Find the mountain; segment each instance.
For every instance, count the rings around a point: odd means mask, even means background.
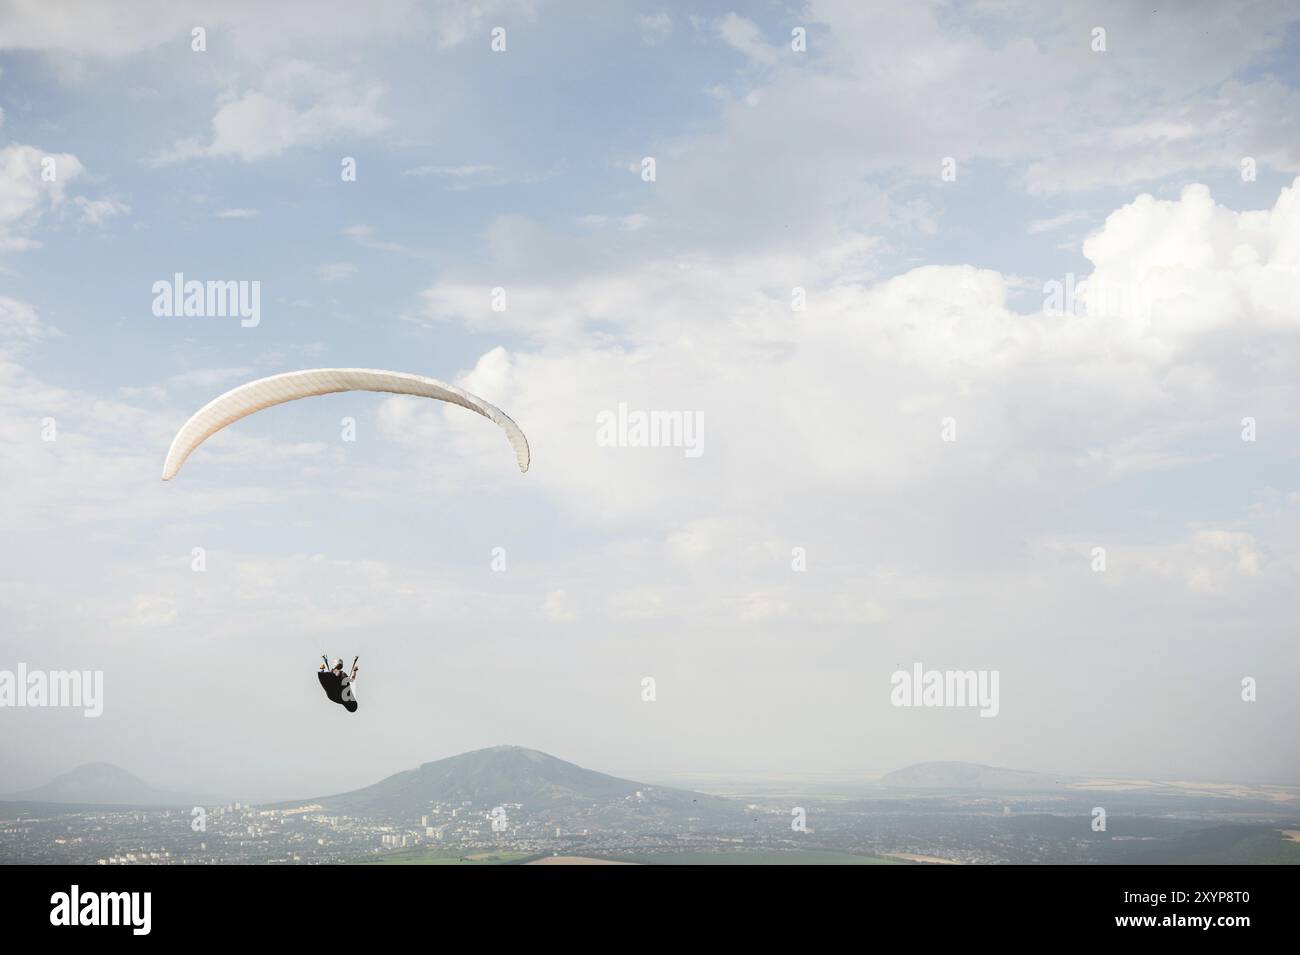
[[[78,767],[57,777],[51,782],[36,788],[2,796],[3,801],[96,805],[175,806],[211,805],[222,800],[155,789],[128,771],[109,763],[90,763]]]
[[[901,789],[946,789],[972,791],[1005,790],[1039,790],[1055,788],[1072,780],[1047,774],[994,767],[971,763],[938,761],[915,764],[887,774],[880,780],[884,786]]]
[[[311,800],[329,810],[362,815],[419,816],[435,803],[458,805],[467,802],[478,808],[518,802],[529,808],[564,810],[582,807],[605,807],[631,805],[695,812],[736,810],[729,800],[683,790],[648,785],[589,770],[547,754],[517,746],[497,746],[423,764],[415,769],[395,774],[371,786],[348,793]]]

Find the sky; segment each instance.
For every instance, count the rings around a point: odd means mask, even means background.
[[[1055,773],[1300,784],[1298,395],[1300,325],[1300,3],[935,3],[336,2],[0,2],[0,670],[102,670],[105,711],[0,707],[0,789],[26,789],[84,762],[112,761],[160,787],[256,800],[342,792],[426,761],[485,746],[515,743],[628,777],[873,775],[927,760],[960,760]],[[386,368],[448,380],[500,407],[529,435],[533,466],[522,476],[500,431],[464,409],[410,397],[348,392],[266,409],[208,440],[171,482],[158,479],[170,439],[191,414],[229,387],[279,372],[322,367]],[[997,673],[998,709],[894,706],[891,675],[915,667]],[[259,317],[156,315],[154,284],[186,280],[259,283]],[[598,422],[625,413],[676,412],[701,427],[691,447],[604,440]],[[313,676],[320,654],[361,658],[357,715],[328,704]]]

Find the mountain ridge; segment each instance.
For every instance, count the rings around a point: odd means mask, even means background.
[[[421,764],[414,769],[398,772],[364,788],[308,800],[282,801],[275,806],[289,806],[306,802],[318,804],[331,811],[393,815],[422,815],[433,803],[484,806],[518,803],[534,807],[563,808],[577,806],[606,807],[629,803],[698,811],[734,811],[737,807],[728,799],[679,789],[643,783],[590,770],[540,751],[510,744],[471,751]]]
[[[214,805],[225,801],[210,795],[205,796],[157,789],[123,768],[107,762],[85,763],[57,776],[48,783],[34,788],[0,795],[0,801],[42,803],[64,805],[148,807]]]

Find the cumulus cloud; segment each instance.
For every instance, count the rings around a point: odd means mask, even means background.
[[[378,238],[376,227],[370,225],[358,224],[346,228],[340,233],[352,239],[360,246],[380,251],[412,255],[420,253],[400,243]]]
[[[47,153],[33,145],[11,144],[0,148],[0,251],[20,251],[39,247],[41,242],[31,236],[43,217],[63,204],[67,197],[67,186],[83,175],[85,169],[75,156],[65,153]]]
[[[876,722],[869,682],[918,652],[964,665],[1003,666],[1018,698],[968,751],[1033,752],[1025,725],[1093,679],[1180,659],[1178,677],[1202,706],[1210,680],[1180,642],[1216,638],[1226,607],[1255,652],[1285,617],[1299,567],[1300,501],[1284,482],[1297,440],[1296,185],[1247,212],[1188,182],[1204,166],[1235,173],[1245,141],[1267,175],[1297,163],[1294,91],[1266,74],[1286,16],[1267,4],[1237,14],[1206,4],[1154,31],[1129,4],[1081,10],[1015,1],[964,8],[818,0],[807,8],[809,54],[789,50],[788,26],[763,15],[694,19],[690,43],[641,44],[666,33],[670,18],[616,19],[611,29],[639,60],[696,50],[709,61],[666,120],[592,158],[588,140],[566,134],[520,157],[469,143],[411,158],[428,129],[408,122],[388,45],[350,38],[409,35],[420,50],[470,42],[486,58],[486,27],[503,21],[520,50],[517,9],[493,5],[333,7],[223,5],[209,16],[209,53],[187,75],[203,105],[171,156],[255,161],[398,130],[404,138],[373,220],[343,209],[318,222],[323,241],[424,257],[386,203],[413,189],[449,208],[429,229],[458,229],[421,296],[405,268],[356,275],[415,319],[398,324],[327,330],[283,325],[287,337],[225,345],[178,334],[102,394],[50,369],[53,314],[80,348],[95,347],[94,322],[63,301],[0,299],[0,527],[26,545],[0,562],[4,631],[79,634],[192,660],[194,644],[257,646],[269,665],[250,701],[276,700],[283,672],[298,672],[312,632],[383,648],[390,660],[437,640],[438,675],[476,690],[457,705],[535,708],[547,665],[571,697],[654,671],[680,725],[712,727],[755,753],[860,752],[856,715]],[[411,398],[335,395],[283,407],[214,436],[179,484],[158,482],[160,458],[180,421],[229,383],[325,351],[348,363],[383,354],[459,384],[506,409],[533,441],[534,467],[521,476],[498,429],[466,410]],[[144,70],[187,52],[195,6],[65,19],[57,37],[23,21],[37,6],[10,3],[0,15],[0,41],[98,68],[130,52]],[[0,194],[0,242],[32,247],[50,222],[112,221],[114,199],[82,200],[22,176]],[[590,192],[571,177],[474,205],[447,190],[519,180],[519,169],[584,169],[558,147],[563,137],[599,175],[645,151],[660,160],[654,185],[620,173],[612,192]],[[598,440],[598,416],[619,410],[699,417],[706,438],[697,457],[671,439],[655,444]],[[1087,235],[1084,270],[1060,296],[1017,249],[1055,240]],[[792,743],[748,742],[754,700],[776,699],[814,715],[789,721]],[[877,765],[965,742],[950,726],[880,740]],[[324,246],[291,258],[324,282],[354,274]],[[246,185],[197,207],[225,218],[245,217]],[[426,700],[430,672],[420,670],[387,701]],[[1095,56],[1086,43],[1095,21],[1108,24],[1112,53]],[[66,599],[69,553],[85,564],[76,605]],[[215,192],[219,168],[169,170]],[[807,700],[860,701],[825,720]],[[266,229],[303,228],[287,202]],[[189,569],[192,547],[209,545],[206,577]],[[515,203],[474,238],[458,230]],[[957,159],[958,182],[939,184],[939,160]],[[509,549],[509,573],[492,573],[488,553]],[[1111,557],[1105,575],[1088,567],[1095,546]],[[338,440],[342,417],[356,421],[356,442]],[[1240,440],[1245,417],[1258,421],[1258,441]],[[507,310],[491,309],[493,287],[507,288]],[[213,106],[209,86],[240,78]],[[7,167],[32,170],[28,152]]]
[[[117,57],[141,51],[162,43],[169,37],[187,33],[198,5],[174,3],[163,0],[145,0],[117,10],[90,0],[74,0],[58,4],[41,3],[36,0],[15,0],[0,7],[0,48],[50,52],[54,51],[99,57]]]
[[[111,219],[130,212],[130,207],[120,200],[109,198],[93,200],[82,196],[78,196],[72,201],[80,211],[80,221],[84,224],[95,226],[101,226]]]
[[[1277,567],[1256,538],[1251,533],[1226,529],[1198,530],[1191,538],[1152,554],[1139,553],[1136,557],[1139,565],[1160,575],[1180,579],[1189,590],[1205,596],[1223,596],[1233,593],[1253,590],[1256,581],[1270,571],[1281,571],[1281,584],[1286,587],[1294,577],[1294,568]]]
[[[653,14],[640,14],[635,19],[635,23],[642,36],[643,40],[649,45],[653,45],[668,37],[673,31],[673,22],[670,14],[665,11],[661,11]]]
[[[779,50],[765,42],[758,26],[751,20],[733,13],[728,13],[717,22],[716,28],[721,39],[727,44],[740,52],[753,61],[770,66],[778,61]]]
[[[45,337],[50,330],[40,321],[36,309],[29,303],[0,295],[0,339],[6,339],[12,342],[30,342]]]
[[[159,472],[159,454],[166,448],[185,410],[158,404],[172,393],[222,380],[243,373],[238,369],[214,369],[207,373],[171,377],[155,384],[126,390],[118,400],[52,381],[31,370],[38,352],[65,336],[59,329],[45,322],[32,304],[0,295],[0,490],[0,529],[33,538],[50,531],[181,514],[190,509],[176,498],[151,493]],[[288,447],[251,435],[236,435],[216,447],[217,458],[248,456],[276,456],[303,454],[300,447],[290,443]],[[195,506],[190,515],[203,514],[244,503],[267,500],[269,495],[260,487],[241,484],[221,489]]]
[[[154,157],[157,163],[172,163],[194,158],[229,157],[251,162],[272,157],[297,146],[324,144],[344,138],[373,136],[388,128],[392,121],[379,110],[384,91],[382,84],[364,81],[347,72],[332,72],[302,61],[292,61],[275,66],[263,78],[259,87],[228,95],[213,118],[211,140],[185,139]]]
[[[732,97],[716,84],[710,88],[724,96],[716,130],[661,142],[658,180],[646,203],[645,214],[671,225],[674,242],[704,249],[788,247],[825,242],[851,229],[911,233],[919,216],[908,193],[938,188],[943,158],[955,159],[960,190],[996,164],[1014,190],[1036,197],[1099,191],[1117,198],[1170,175],[1192,177],[1237,168],[1247,154],[1269,169],[1300,172],[1300,93],[1268,74],[1267,67],[1293,13],[1284,6],[1256,5],[1249,14],[1208,3],[1152,32],[1147,11],[1120,3],[1087,9],[1015,2],[981,7],[970,30],[946,29],[941,5],[917,3],[887,10],[852,0],[822,0],[806,10],[812,46],[808,54],[793,53],[785,41],[768,43],[756,23],[732,13],[713,23],[721,42],[744,53],[751,68],[744,85],[750,92]],[[1108,54],[1090,52],[1090,30],[1105,22],[1113,45]]]
[[[217,6],[197,0],[143,0],[118,7],[87,0],[15,0],[0,6],[0,49],[25,50],[108,61],[158,49],[170,44],[188,52],[192,29],[201,25],[213,36],[208,50],[214,53],[230,44],[239,55],[260,60],[273,53],[355,46],[362,39],[375,40],[414,32],[431,34],[440,49],[458,45],[493,16],[507,10],[529,19],[535,16],[536,2],[513,3],[508,0],[478,0],[469,4],[452,0],[377,0],[362,8],[347,0],[286,0],[269,6],[256,0],[230,0]]]
[[[1216,205],[1204,186],[1188,187],[1176,201],[1142,196],[1113,213],[1084,247],[1095,268],[1078,282],[1092,289],[1097,308],[1055,309],[1046,293],[1026,312],[1011,305],[1012,280],[994,271],[964,266],[923,266],[883,280],[852,276],[863,246],[745,260],[673,257],[596,274],[512,287],[506,312],[489,309],[488,282],[448,278],[425,292],[429,314],[477,329],[511,328],[536,337],[545,347],[493,353],[465,378],[466,386],[510,409],[544,454],[528,477],[547,486],[579,520],[636,526],[675,514],[682,526],[669,537],[674,550],[685,555],[707,538],[691,511],[693,500],[715,500],[721,516],[777,512],[787,500],[866,494],[889,500],[966,482],[974,495],[1008,483],[1039,495],[1046,486],[1080,494],[1137,473],[1191,469],[1207,460],[1204,441],[1238,430],[1226,408],[1242,405],[1275,414],[1287,372],[1299,358],[1300,210],[1296,185],[1284,189],[1268,210],[1238,212]],[[699,412],[708,426],[706,452],[696,460],[671,447],[600,447],[595,439],[597,415],[621,404],[633,409]],[[1266,377],[1221,347],[1223,334],[1273,343]],[[792,310],[791,288],[805,286],[807,310]],[[957,441],[940,440],[941,421],[955,421]],[[1033,518],[1008,512],[1008,522],[1029,525]]]

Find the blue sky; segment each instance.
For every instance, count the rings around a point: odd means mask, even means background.
[[[1300,147],[1297,5],[1186,4],[1156,13],[1127,4],[537,3],[223,4],[9,3],[0,8],[0,453],[5,553],[0,559],[0,665],[104,667],[109,701],[100,721],[60,712],[6,712],[0,759],[26,785],[88,759],[110,759],[164,784],[259,798],[338,788],[479,744],[518,743],[631,776],[692,772],[880,772],[925,759],[962,759],[1028,768],[1296,783],[1295,706],[1277,684],[1254,705],[1238,700],[1243,676],[1300,677],[1288,598],[1299,570],[1294,458]],[[535,468],[521,478],[492,427],[458,409],[378,395],[332,396],[266,411],[211,440],[167,486],[156,479],[171,435],[200,405],[238,383],[293,368],[386,367],[455,381],[511,413],[532,440]],[[1006,700],[996,721],[891,709],[888,673],[915,662],[1001,669]],[[320,732],[322,714],[302,673],[321,651],[366,658],[367,721],[330,727],[357,756],[340,771],[292,744]],[[179,271],[189,278],[261,282],[261,322],[153,316],[151,285]],[[706,452],[597,446],[595,416],[618,405],[702,413]],[[1157,304],[1086,318],[1045,313],[1043,283],[1090,276]],[[50,155],[63,157],[57,189],[33,172]],[[1111,555],[1105,576],[1087,569],[1094,546]],[[343,415],[358,418],[358,442],[338,440]],[[638,698],[646,674],[662,686],[652,707]],[[206,574],[189,571],[192,547],[209,551]],[[1259,441],[1240,441],[1242,417],[1259,420]],[[791,573],[791,548],[809,552],[809,572]],[[506,547],[510,570],[490,571],[491,548]],[[952,416],[959,440],[939,442],[939,419]],[[58,441],[39,439],[44,418],[58,420]],[[488,307],[496,286],[508,290],[505,313]],[[190,50],[193,27],[206,28],[207,51]],[[357,181],[340,180],[343,157],[356,158]]]

